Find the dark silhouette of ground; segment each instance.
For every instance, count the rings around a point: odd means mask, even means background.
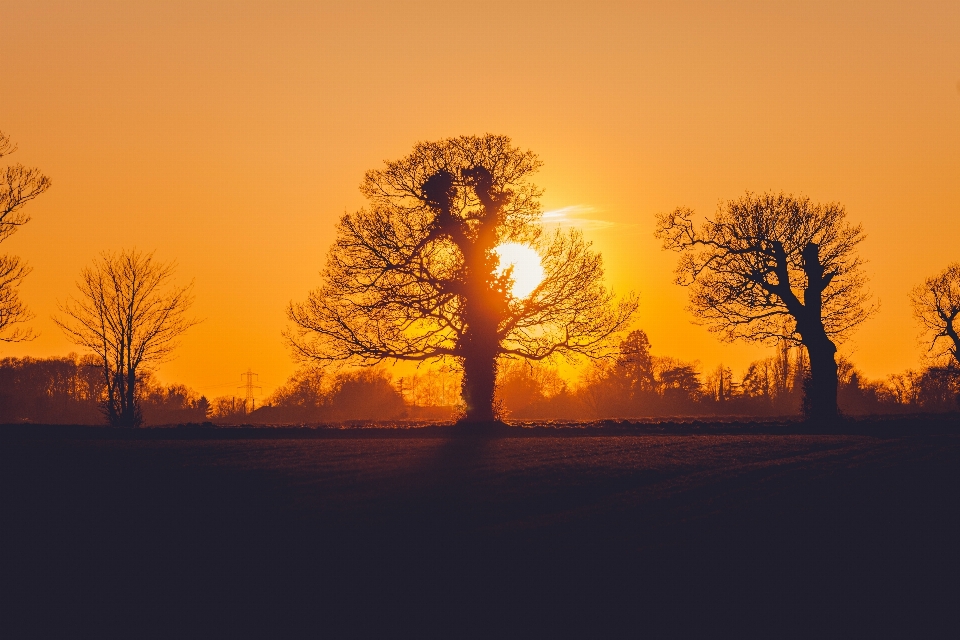
[[[462,594],[483,599],[490,576],[497,576],[495,594],[574,593],[627,580],[658,592],[697,598],[701,608],[740,581],[776,575],[776,600],[809,605],[821,627],[790,627],[802,635],[833,635],[851,626],[838,626],[836,614],[869,603],[900,601],[918,587],[943,578],[941,594],[954,592],[960,550],[960,433],[950,433],[954,422],[920,424],[902,420],[892,426],[862,424],[850,434],[783,433],[789,426],[700,425],[700,434],[625,435],[612,425],[606,435],[574,436],[572,430],[526,430],[523,437],[444,437],[442,430],[166,429],[131,430],[25,426],[0,427],[0,506],[3,516],[2,561],[5,567],[74,569],[75,586],[107,566],[138,567],[126,577],[133,592],[164,583],[173,567],[200,567],[206,589],[228,589],[245,567],[274,567],[257,589],[287,593],[297,567],[306,567],[338,596],[383,588],[392,567],[408,586],[390,594],[395,601]],[[885,580],[864,579],[864,570],[890,572]],[[71,598],[94,597],[78,585]],[[486,577],[482,582],[463,567],[472,567]]]

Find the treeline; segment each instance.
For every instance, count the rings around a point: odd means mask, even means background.
[[[215,398],[212,402],[182,384],[162,385],[149,374],[141,375],[137,383],[140,408],[144,425],[157,425],[211,422],[225,424],[249,423],[254,424],[333,422],[352,420],[389,420],[431,415],[429,411],[420,411],[408,406],[386,372],[379,370],[362,370],[333,374],[308,369],[297,373],[268,399],[264,406],[251,410],[242,399],[230,396]],[[70,355],[57,358],[7,358],[0,360],[0,423],[77,424],[104,424],[107,395],[102,365],[92,356]]]
[[[804,349],[781,344],[773,356],[750,363],[742,377],[735,377],[731,369],[722,365],[706,373],[701,371],[698,364],[652,354],[649,340],[643,331],[634,331],[620,344],[620,356],[615,361],[594,363],[575,387],[568,386],[555,369],[545,365],[510,360],[502,367],[498,395],[503,413],[511,419],[585,419],[702,416],[733,416],[756,417],[791,416],[801,414],[810,378],[809,362]],[[848,359],[838,358],[839,372],[838,403],[843,414],[864,415],[913,412],[948,412],[960,409],[960,368],[950,363],[932,365],[918,371],[909,370],[880,381],[867,380]]]
[[[91,424],[104,422],[101,408],[104,385],[103,374],[92,356],[78,356],[71,354],[66,357],[45,359],[27,358],[5,358],[0,361],[0,422],[7,423],[31,422],[51,424]]]
[[[729,367],[720,366],[704,372],[697,363],[654,354],[644,331],[633,331],[621,344],[616,360],[595,362],[574,382],[566,380],[555,366],[518,360],[502,360],[497,389],[498,413],[509,420],[576,420],[711,416],[773,417],[800,415],[810,369],[804,349],[782,344],[771,357],[752,362],[741,376],[735,376]],[[449,420],[461,416],[460,393],[461,375],[455,368],[444,366],[397,379],[380,369],[332,372],[321,369],[302,369],[255,409],[239,398],[228,396],[208,400],[182,384],[162,385],[148,374],[138,382],[144,424],[153,425],[210,422],[221,424],[288,424],[404,420]],[[93,356],[68,355],[57,359],[7,358],[0,361],[0,423],[103,424],[106,393],[102,367]],[[840,358],[838,400],[844,415],[956,411],[960,406],[960,368],[949,364],[938,364],[893,375],[884,380],[867,380],[850,361]]]
[[[102,366],[93,355],[81,356],[71,354],[65,357],[43,359],[33,358],[6,358],[0,361],[0,423],[85,424],[104,424],[105,417],[106,385]],[[183,385],[161,385],[147,373],[138,379],[140,406],[145,424],[173,424],[205,421],[210,411],[210,406],[206,399]]]
[[[367,369],[339,372],[332,374],[319,369],[303,369],[295,374],[266,400],[265,405],[243,417],[246,422],[257,424],[336,422],[354,420],[374,421],[404,419],[410,417],[408,409],[400,392],[394,386],[388,373],[378,369]],[[218,412],[214,419],[236,418],[240,416],[223,415]]]

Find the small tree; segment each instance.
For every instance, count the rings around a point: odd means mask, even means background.
[[[960,364],[960,338],[957,318],[960,313],[960,263],[953,263],[940,273],[927,279],[922,285],[918,285],[911,293],[911,300],[915,316],[924,330],[924,334],[930,341],[930,350],[936,356],[951,355],[955,363]]]
[[[832,419],[838,415],[837,396],[838,383],[835,340],[841,339],[872,314],[861,261],[855,250],[864,238],[861,226],[847,223],[844,208],[838,204],[814,204],[807,198],[781,194],[747,195],[720,208],[714,220],[706,220],[698,229],[694,226],[692,210],[681,208],[658,217],[656,235],[665,242],[663,247],[683,254],[677,269],[677,283],[691,287],[690,309],[698,320],[727,340],[740,339],[771,343],[781,339],[805,345],[809,355],[811,375],[807,400],[810,417]]]
[[[45,192],[51,185],[50,179],[35,169],[18,164],[5,167],[0,174],[0,242],[4,241],[30,220],[30,216],[21,209],[25,204]],[[33,332],[14,326],[25,322],[33,317],[19,297],[18,290],[20,283],[30,273],[30,268],[16,256],[0,255],[0,340],[8,342],[27,340],[33,338]],[[16,151],[16,146],[5,133],[0,132],[0,158]]]
[[[540,226],[539,189],[527,180],[541,164],[533,152],[516,150],[505,136],[462,137],[417,145],[410,156],[367,174],[361,188],[371,207],[343,216],[323,274],[323,284],[302,304],[291,305],[288,312],[298,331],[289,336],[294,349],[305,359],[371,365],[387,360],[426,361],[450,356],[462,365],[466,422],[488,422],[495,419],[494,400],[498,358],[505,356],[540,361],[556,354],[598,356],[607,354],[608,338],[624,327],[637,305],[632,296],[618,303],[604,286],[601,259],[576,231],[543,239]],[[545,276],[534,291],[522,299],[511,295],[512,272],[498,272],[497,245],[508,242],[525,243],[539,251]]]
[[[105,413],[110,425],[133,427],[143,424],[138,386],[148,369],[168,359],[177,345],[181,334],[198,322],[185,315],[192,302],[192,285],[177,286],[172,283],[176,264],[155,262],[152,253],[144,254],[134,249],[115,253],[105,252],[89,267],[83,269],[78,284],[79,296],[60,306],[62,317],[55,317],[54,321],[64,332],[70,341],[94,351],[101,365],[106,385]]]

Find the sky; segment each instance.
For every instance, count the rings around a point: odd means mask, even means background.
[[[19,2],[0,0],[0,126],[20,147],[7,161],[40,167],[54,185],[28,208],[33,220],[0,246],[0,252],[17,254],[34,268],[20,292],[35,315],[36,341],[0,345],[0,356],[59,356],[75,350],[51,320],[81,272],[100,252],[136,247],[178,264],[178,281],[195,283],[194,315],[204,321],[185,335],[175,357],[156,372],[162,381],[183,383],[211,397],[239,393],[240,373],[253,369],[267,395],[298,367],[282,339],[287,307],[317,286],[338,217],[365,204],[358,188],[365,171],[406,155],[416,142],[462,135],[503,134],[540,156],[544,166],[534,179],[543,189],[548,221],[580,226],[604,257],[610,287],[640,294],[635,326],[648,332],[655,354],[699,361],[706,372],[722,363],[739,372],[770,348],[720,342],[685,311],[687,291],[672,281],[677,255],[663,251],[653,235],[654,215],[685,205],[704,215],[745,192],[783,191],[845,206],[850,221],[862,223],[868,237],[860,247],[879,312],[839,348],[870,378],[918,367],[925,352],[907,300],[910,289],[960,256],[960,2],[866,2],[361,2]]]

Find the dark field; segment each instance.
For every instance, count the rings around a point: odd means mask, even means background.
[[[214,566],[218,563],[287,566],[320,562],[359,570],[399,563],[429,573],[431,567],[600,567],[657,567],[675,577],[711,571],[743,576],[744,567],[767,568],[802,592],[800,577],[819,576],[819,593],[839,603],[866,596],[861,582],[853,594],[851,579],[866,569],[894,572],[897,578],[881,582],[885,599],[940,577],[946,590],[955,588],[960,534],[960,440],[951,421],[923,424],[902,421],[851,426],[852,434],[802,435],[802,425],[687,427],[684,435],[649,433],[665,427],[584,431],[538,429],[517,431],[525,437],[444,437],[444,429],[317,432],[309,430],[153,429],[132,435],[93,428],[0,427],[0,503],[3,515],[3,561],[22,566],[128,563]]]

